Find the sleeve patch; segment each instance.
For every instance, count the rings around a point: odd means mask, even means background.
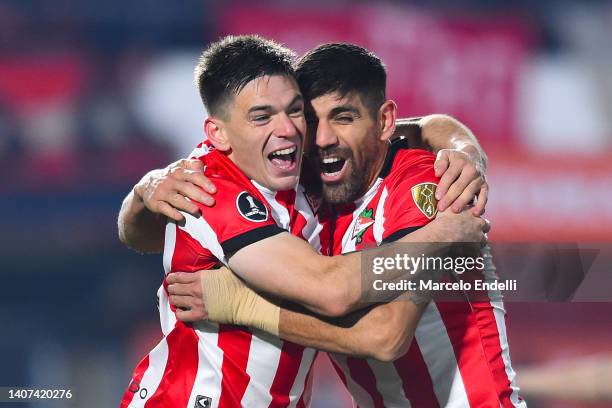
[[[426,182],[415,185],[411,189],[412,197],[416,205],[423,214],[429,219],[433,219],[437,213],[437,201],[435,197],[435,192],[438,185],[434,183]]]
[[[260,222],[264,222],[268,220],[268,211],[265,205],[257,198],[250,194],[246,191],[242,191],[244,192],[239,193],[236,199],[236,206],[239,213],[242,217],[250,221],[259,223]]]

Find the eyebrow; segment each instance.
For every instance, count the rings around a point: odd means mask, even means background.
[[[332,109],[329,114],[329,117],[333,117],[342,113],[349,112],[359,116],[360,112],[358,108],[351,104],[343,104],[345,105],[338,106]]]
[[[248,110],[248,114],[258,111],[273,111],[274,107],[271,105],[257,105],[252,107]],[[288,106],[293,106],[296,102],[305,100],[301,94],[297,94],[289,104]]]

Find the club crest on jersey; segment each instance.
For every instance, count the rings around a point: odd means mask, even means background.
[[[437,201],[435,197],[435,192],[438,184],[426,182],[415,185],[411,189],[412,197],[416,205],[423,214],[431,220],[437,213]]]
[[[208,408],[212,406],[212,399],[209,397],[201,395],[197,395],[195,401],[194,408]]]
[[[237,209],[241,216],[250,221],[255,222],[262,222],[267,221],[268,217],[268,211],[266,207],[260,200],[256,198],[252,195],[245,191],[242,191],[238,196],[236,200],[236,205]]]
[[[363,236],[369,227],[374,224],[373,209],[371,208],[367,208],[360,213],[356,220],[352,233],[352,239],[356,239],[356,243],[362,243]]]

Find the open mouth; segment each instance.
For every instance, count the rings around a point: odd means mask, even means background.
[[[271,153],[267,156],[271,163],[276,167],[280,169],[289,169],[295,164],[296,160],[296,152],[297,150],[296,145],[288,148],[277,150]]]
[[[343,172],[348,159],[336,156],[329,156],[321,159],[320,164],[321,176],[323,181],[327,181],[332,182],[339,178]]]

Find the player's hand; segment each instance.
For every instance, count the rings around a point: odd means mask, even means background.
[[[163,169],[153,170],[146,174],[134,188],[134,192],[151,212],[161,214],[178,222],[183,221],[184,217],[179,211],[184,211],[196,216],[200,214],[198,206],[189,200],[196,201],[208,206],[214,205],[215,201],[211,194],[216,193],[216,187],[203,173],[203,163],[199,160],[184,159],[173,163]]]
[[[198,271],[193,273],[183,272],[176,272],[170,273],[166,279],[168,284],[167,289],[168,291],[170,304],[177,308],[176,315],[179,320],[185,322],[192,322],[205,320],[209,317],[204,303],[203,292],[201,281],[201,273],[206,273],[209,271]]]
[[[474,197],[478,199],[471,211],[476,215],[483,215],[488,197],[488,185],[485,172],[486,167],[484,158],[476,151],[469,155],[465,150],[444,149],[439,151],[434,165],[436,177],[442,177],[436,190],[436,197],[439,201],[438,210],[443,211],[450,207],[456,214],[473,203]]]
[[[484,245],[488,242],[488,238],[487,234],[490,230],[491,226],[489,221],[483,217],[479,216],[475,216],[471,210],[467,209],[457,213],[448,209],[438,213],[435,220],[428,225],[438,229],[436,236],[444,237],[440,242],[452,242],[475,243],[480,243]]]

